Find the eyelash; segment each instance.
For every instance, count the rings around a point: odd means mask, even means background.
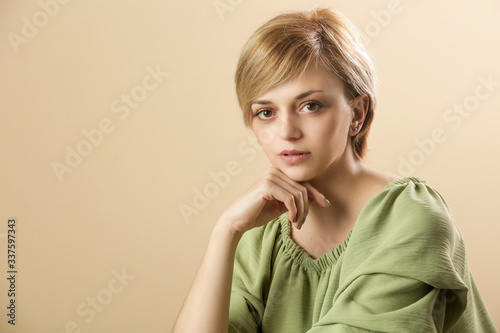
[[[304,105],[301,109],[302,110],[305,106],[310,105],[314,105],[321,109],[322,105],[322,104],[316,101],[312,100],[308,101],[306,101]],[[272,112],[272,110],[266,109],[261,109],[254,113],[253,117],[257,117],[262,113],[268,111]],[[318,110],[313,110],[315,111],[310,111],[310,113],[315,112]],[[265,120],[264,118],[263,120]]]

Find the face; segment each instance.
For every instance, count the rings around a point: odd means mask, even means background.
[[[338,169],[347,154],[352,154],[349,135],[353,119],[353,108],[344,94],[343,82],[338,78],[319,68],[318,70],[308,69],[300,79],[295,79],[273,88],[264,93],[253,101],[251,107],[252,116],[251,125],[254,132],[265,153],[273,166],[279,169],[292,179],[296,181],[308,181],[322,177]]]

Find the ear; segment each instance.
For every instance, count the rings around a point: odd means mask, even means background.
[[[351,103],[352,109],[352,119],[350,125],[350,136],[353,136],[360,132],[363,126],[364,121],[367,113],[370,101],[368,95],[364,94],[356,97]]]

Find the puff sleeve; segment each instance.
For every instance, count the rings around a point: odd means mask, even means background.
[[[382,203],[378,200],[370,201],[377,207],[365,207],[360,218],[361,223],[355,226],[349,245],[346,250],[340,278],[340,286],[333,298],[331,306],[326,308],[320,319],[307,333],[334,332],[454,332],[454,328],[462,327],[467,320],[459,324],[468,302],[473,301],[468,292],[472,282],[467,265],[463,240],[446,203],[439,193],[421,181],[414,181],[404,185],[391,187],[389,193],[380,194]],[[487,332],[472,326],[470,330],[459,329],[460,332]]]

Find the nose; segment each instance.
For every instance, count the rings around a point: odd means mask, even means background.
[[[293,141],[297,140],[302,136],[300,128],[299,119],[295,115],[286,113],[280,117],[278,132],[279,130],[279,136],[282,140]]]

